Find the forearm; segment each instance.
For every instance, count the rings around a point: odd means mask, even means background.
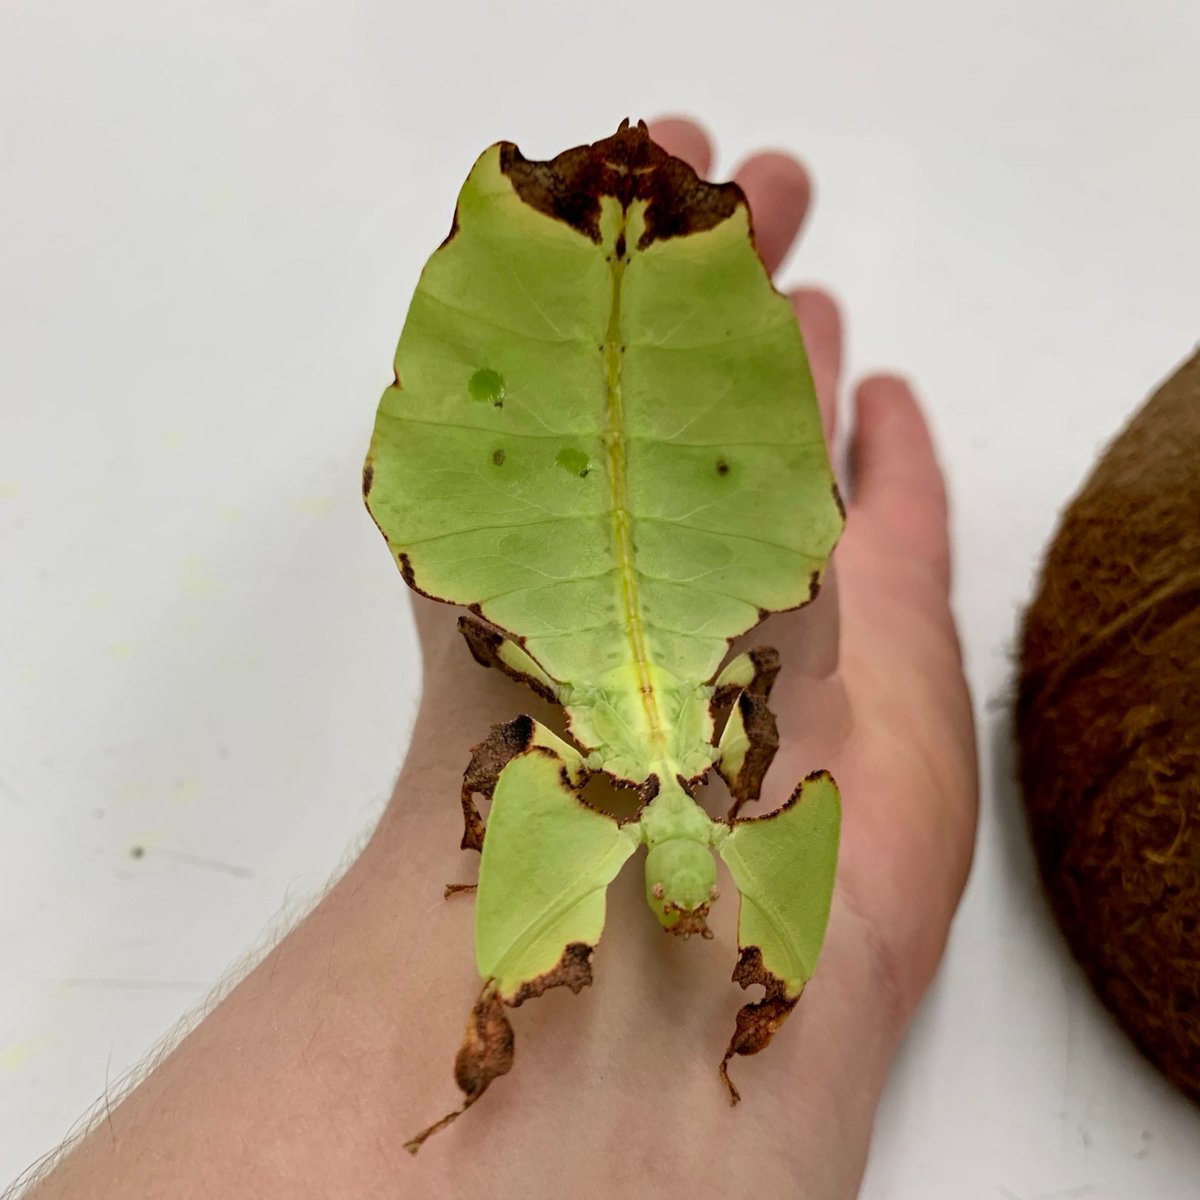
[[[465,757],[490,723],[530,707],[526,693],[502,677],[473,666],[463,647],[448,644],[444,623],[431,642],[435,667],[396,793],[366,850],[314,910],[33,1193],[37,1200],[219,1195],[227,1197],[524,1196],[575,1194],[731,1195],[850,1197],[856,1191],[878,1089],[899,1027],[871,941],[839,902],[820,971],[789,1024],[767,1054],[735,1063],[745,1102],[731,1111],[715,1070],[742,995],[731,982],[734,902],[714,908],[714,942],[666,938],[646,911],[636,870],[628,870],[612,889],[607,933],[595,959],[596,985],[577,996],[557,990],[515,1012],[517,1066],[462,1120],[411,1158],[402,1147],[409,1136],[458,1102],[451,1064],[479,983],[472,963],[471,899],[442,900],[444,882],[473,878],[475,860],[456,849],[462,826],[456,797]]]

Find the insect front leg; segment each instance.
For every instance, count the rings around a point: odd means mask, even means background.
[[[458,628],[475,660],[482,666],[497,669],[514,679],[525,684],[540,697],[553,703],[559,702],[558,686],[520,644],[473,612],[459,617]]]

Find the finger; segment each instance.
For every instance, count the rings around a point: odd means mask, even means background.
[[[836,424],[836,409],[842,366],[843,349],[842,320],[837,304],[828,293],[815,289],[797,289],[788,294],[802,334],[814,383],[827,445],[832,447]]]
[[[697,124],[689,119],[678,117],[664,117],[651,122],[649,128],[651,138],[663,149],[686,162],[702,177],[706,177],[711,167],[712,153],[710,140],[704,130]]]
[[[790,248],[806,216],[811,196],[811,184],[806,170],[794,157],[780,152],[766,152],[756,154],[744,162],[735,173],[734,179],[746,195],[752,217],[756,246],[769,273],[774,273]]]
[[[862,380],[856,392],[855,428],[850,453],[853,507],[862,522],[876,522],[928,567],[948,587],[950,566],[947,499],[944,482],[925,417],[907,382],[897,376],[879,375]]]

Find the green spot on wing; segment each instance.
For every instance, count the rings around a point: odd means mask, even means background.
[[[581,451],[570,448],[563,448],[558,453],[556,457],[557,464],[568,472],[582,477],[587,475],[591,465],[591,461],[587,454]]]
[[[467,386],[470,397],[476,401],[490,403],[497,406],[501,405],[505,397],[505,383],[503,377],[497,372],[488,368],[483,368],[471,375]]]

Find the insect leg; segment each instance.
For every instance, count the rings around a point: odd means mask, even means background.
[[[484,740],[475,747],[463,778],[461,801],[464,819],[463,849],[483,850],[484,822],[475,802],[475,796],[481,796],[490,801],[501,771],[514,758],[534,746],[542,746],[555,752],[563,760],[572,785],[578,786],[586,780],[588,772],[578,751],[547,728],[527,715],[521,715],[508,722],[495,725]]]

